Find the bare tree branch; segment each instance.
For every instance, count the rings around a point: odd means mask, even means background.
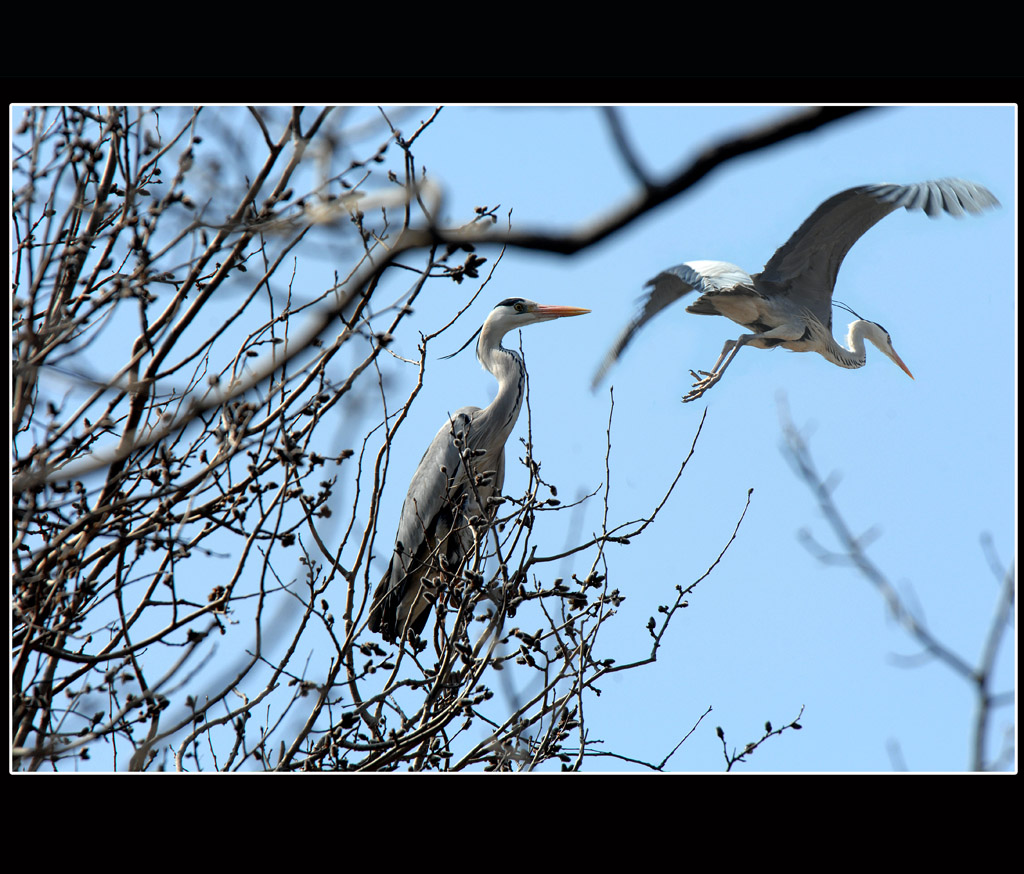
[[[783,406],[780,411],[787,454],[798,475],[811,490],[822,513],[838,542],[838,549],[828,549],[817,543],[806,531],[802,532],[803,544],[825,564],[846,564],[855,568],[881,595],[891,616],[922,648],[929,658],[937,659],[975,690],[976,706],[971,745],[970,768],[979,772],[992,767],[993,761],[985,754],[992,709],[1013,702],[1013,693],[999,693],[991,690],[996,656],[1012,617],[1015,576],[1012,566],[997,572],[1000,586],[992,621],[977,666],[973,666],[929,630],[919,612],[906,603],[884,573],[867,555],[868,537],[854,535],[833,498],[831,487],[815,468],[808,445]]]
[[[483,210],[442,229],[443,193],[415,161],[414,146],[445,114],[434,108],[403,133],[409,114],[393,110],[357,127],[343,108],[233,108],[25,107],[15,130],[12,169],[12,748],[15,768],[71,770],[100,755],[105,770],[424,770],[582,768],[597,755],[640,759],[598,747],[587,704],[602,677],[653,662],[672,617],[707,574],[673,596],[648,658],[626,664],[603,652],[610,624],[621,620],[608,549],[632,549],[671,497],[701,432],[660,501],[638,519],[618,520],[610,508],[613,400],[610,404],[603,485],[567,505],[557,499],[557,475],[540,468],[547,435],[534,436],[528,400],[523,492],[501,496],[495,521],[474,528],[476,550],[446,576],[431,637],[391,648],[367,632],[366,617],[392,528],[380,515],[388,485],[394,448],[427,377],[427,346],[448,331],[499,267],[500,253],[482,278],[483,245],[578,254],[688,188],[724,162],[836,120],[854,109],[808,110],[708,150],[663,183],[647,178],[614,112],[608,119],[621,155],[642,187],[634,197],[581,228],[553,232],[497,226],[495,210]],[[440,320],[396,353],[419,295],[440,286],[457,294]],[[587,503],[601,503],[598,530],[547,551],[541,536]],[[311,280],[308,265],[327,247],[338,269],[329,281]],[[574,571],[555,577],[556,560]],[[678,745],[653,768],[664,769]]]

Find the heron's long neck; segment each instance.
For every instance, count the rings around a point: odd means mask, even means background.
[[[499,444],[503,445],[516,423],[525,395],[525,367],[519,355],[501,346],[499,337],[490,337],[482,333],[477,349],[478,360],[498,380],[498,391],[492,402],[479,413],[475,428],[493,431]]]
[[[858,320],[850,323],[847,339],[848,348],[844,348],[832,338],[830,332],[826,343],[829,360],[841,367],[852,369],[863,367],[866,362],[864,339],[867,328],[872,323],[862,320]]]

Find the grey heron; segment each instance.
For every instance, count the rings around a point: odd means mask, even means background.
[[[866,362],[864,339],[870,341],[912,378],[911,372],[893,348],[890,335],[880,324],[857,317],[849,326],[846,349],[832,336],[832,294],[842,261],[855,242],[876,223],[898,208],[921,209],[932,219],[946,212],[958,218],[966,213],[977,214],[1000,203],[990,191],[979,184],[953,177],[907,185],[873,184],[846,189],[822,203],[765,265],[762,271],[751,276],[733,263],[705,260],[690,261],[665,270],[645,285],[651,289],[641,310],[615,341],[593,379],[594,388],[620,355],[639,329],[665,307],[694,290],[702,295],[686,308],[689,313],[725,316],[750,331],[726,342],[711,371],[690,372],[696,381],[683,402],[695,401],[718,381],[743,345],[767,349],[778,346],[798,352],[815,351],[842,368],[861,368]]]
[[[493,517],[493,496],[500,495],[504,479],[504,445],[515,425],[525,396],[526,368],[519,354],[500,345],[507,332],[535,323],[588,313],[588,309],[565,306],[545,306],[519,297],[503,300],[492,310],[477,333],[476,358],[498,381],[498,392],[487,408],[465,406],[449,416],[427,449],[414,474],[401,511],[395,547],[386,573],[374,593],[368,627],[389,642],[404,639],[409,632],[421,633],[440,588],[472,550],[475,538],[472,520]]]

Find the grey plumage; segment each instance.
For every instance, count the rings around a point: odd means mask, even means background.
[[[427,620],[431,606],[442,589],[458,575],[464,559],[472,553],[477,535],[486,531],[484,523],[494,517],[494,497],[500,496],[505,474],[504,445],[516,423],[525,395],[526,368],[519,354],[500,345],[507,331],[538,322],[590,312],[576,307],[543,306],[522,298],[508,298],[497,305],[481,327],[476,349],[479,362],[499,381],[496,397],[485,409],[467,405],[453,413],[436,434],[416,469],[402,508],[394,551],[387,571],[374,593],[368,627],[388,641],[401,640],[409,631],[420,634]]]
[[[702,371],[703,379],[691,371],[697,380],[684,401],[694,401],[718,381],[741,347],[770,348],[780,345],[793,351],[816,351],[840,367],[857,368],[866,363],[863,340],[868,339],[910,376],[910,371],[894,351],[888,332],[878,324],[861,318],[850,324],[846,349],[832,337],[832,295],[840,266],[853,244],[876,223],[896,209],[923,210],[928,216],[977,214],[1000,203],[987,188],[965,180],[949,178],[908,185],[874,184],[852,188],[834,195],[819,206],[757,274],[750,275],[736,265],[719,261],[690,261],[663,271],[646,284],[651,289],[638,313],[618,337],[592,379],[595,388],[641,328],[661,310],[693,291],[702,295],[686,308],[693,314],[723,315],[751,331],[727,342],[711,371]]]

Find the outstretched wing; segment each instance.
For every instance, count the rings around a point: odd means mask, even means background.
[[[605,357],[592,379],[592,389],[596,387],[630,342],[639,329],[663,309],[692,291],[703,293],[711,291],[722,291],[737,285],[751,284],[751,277],[736,265],[720,261],[698,260],[674,266],[660,273],[644,285],[652,289],[647,295],[639,312],[621,333]]]
[[[876,184],[855,187],[839,193],[822,203],[774,255],[754,278],[760,291],[768,295],[788,296],[794,304],[807,308],[825,325],[831,326],[831,298],[840,266],[851,247],[866,231],[883,218],[900,207],[910,210],[921,209],[930,217],[938,217],[944,211],[956,217],[969,213],[976,214],[999,203],[994,195],[981,185],[957,178],[947,178],[908,185]]]

